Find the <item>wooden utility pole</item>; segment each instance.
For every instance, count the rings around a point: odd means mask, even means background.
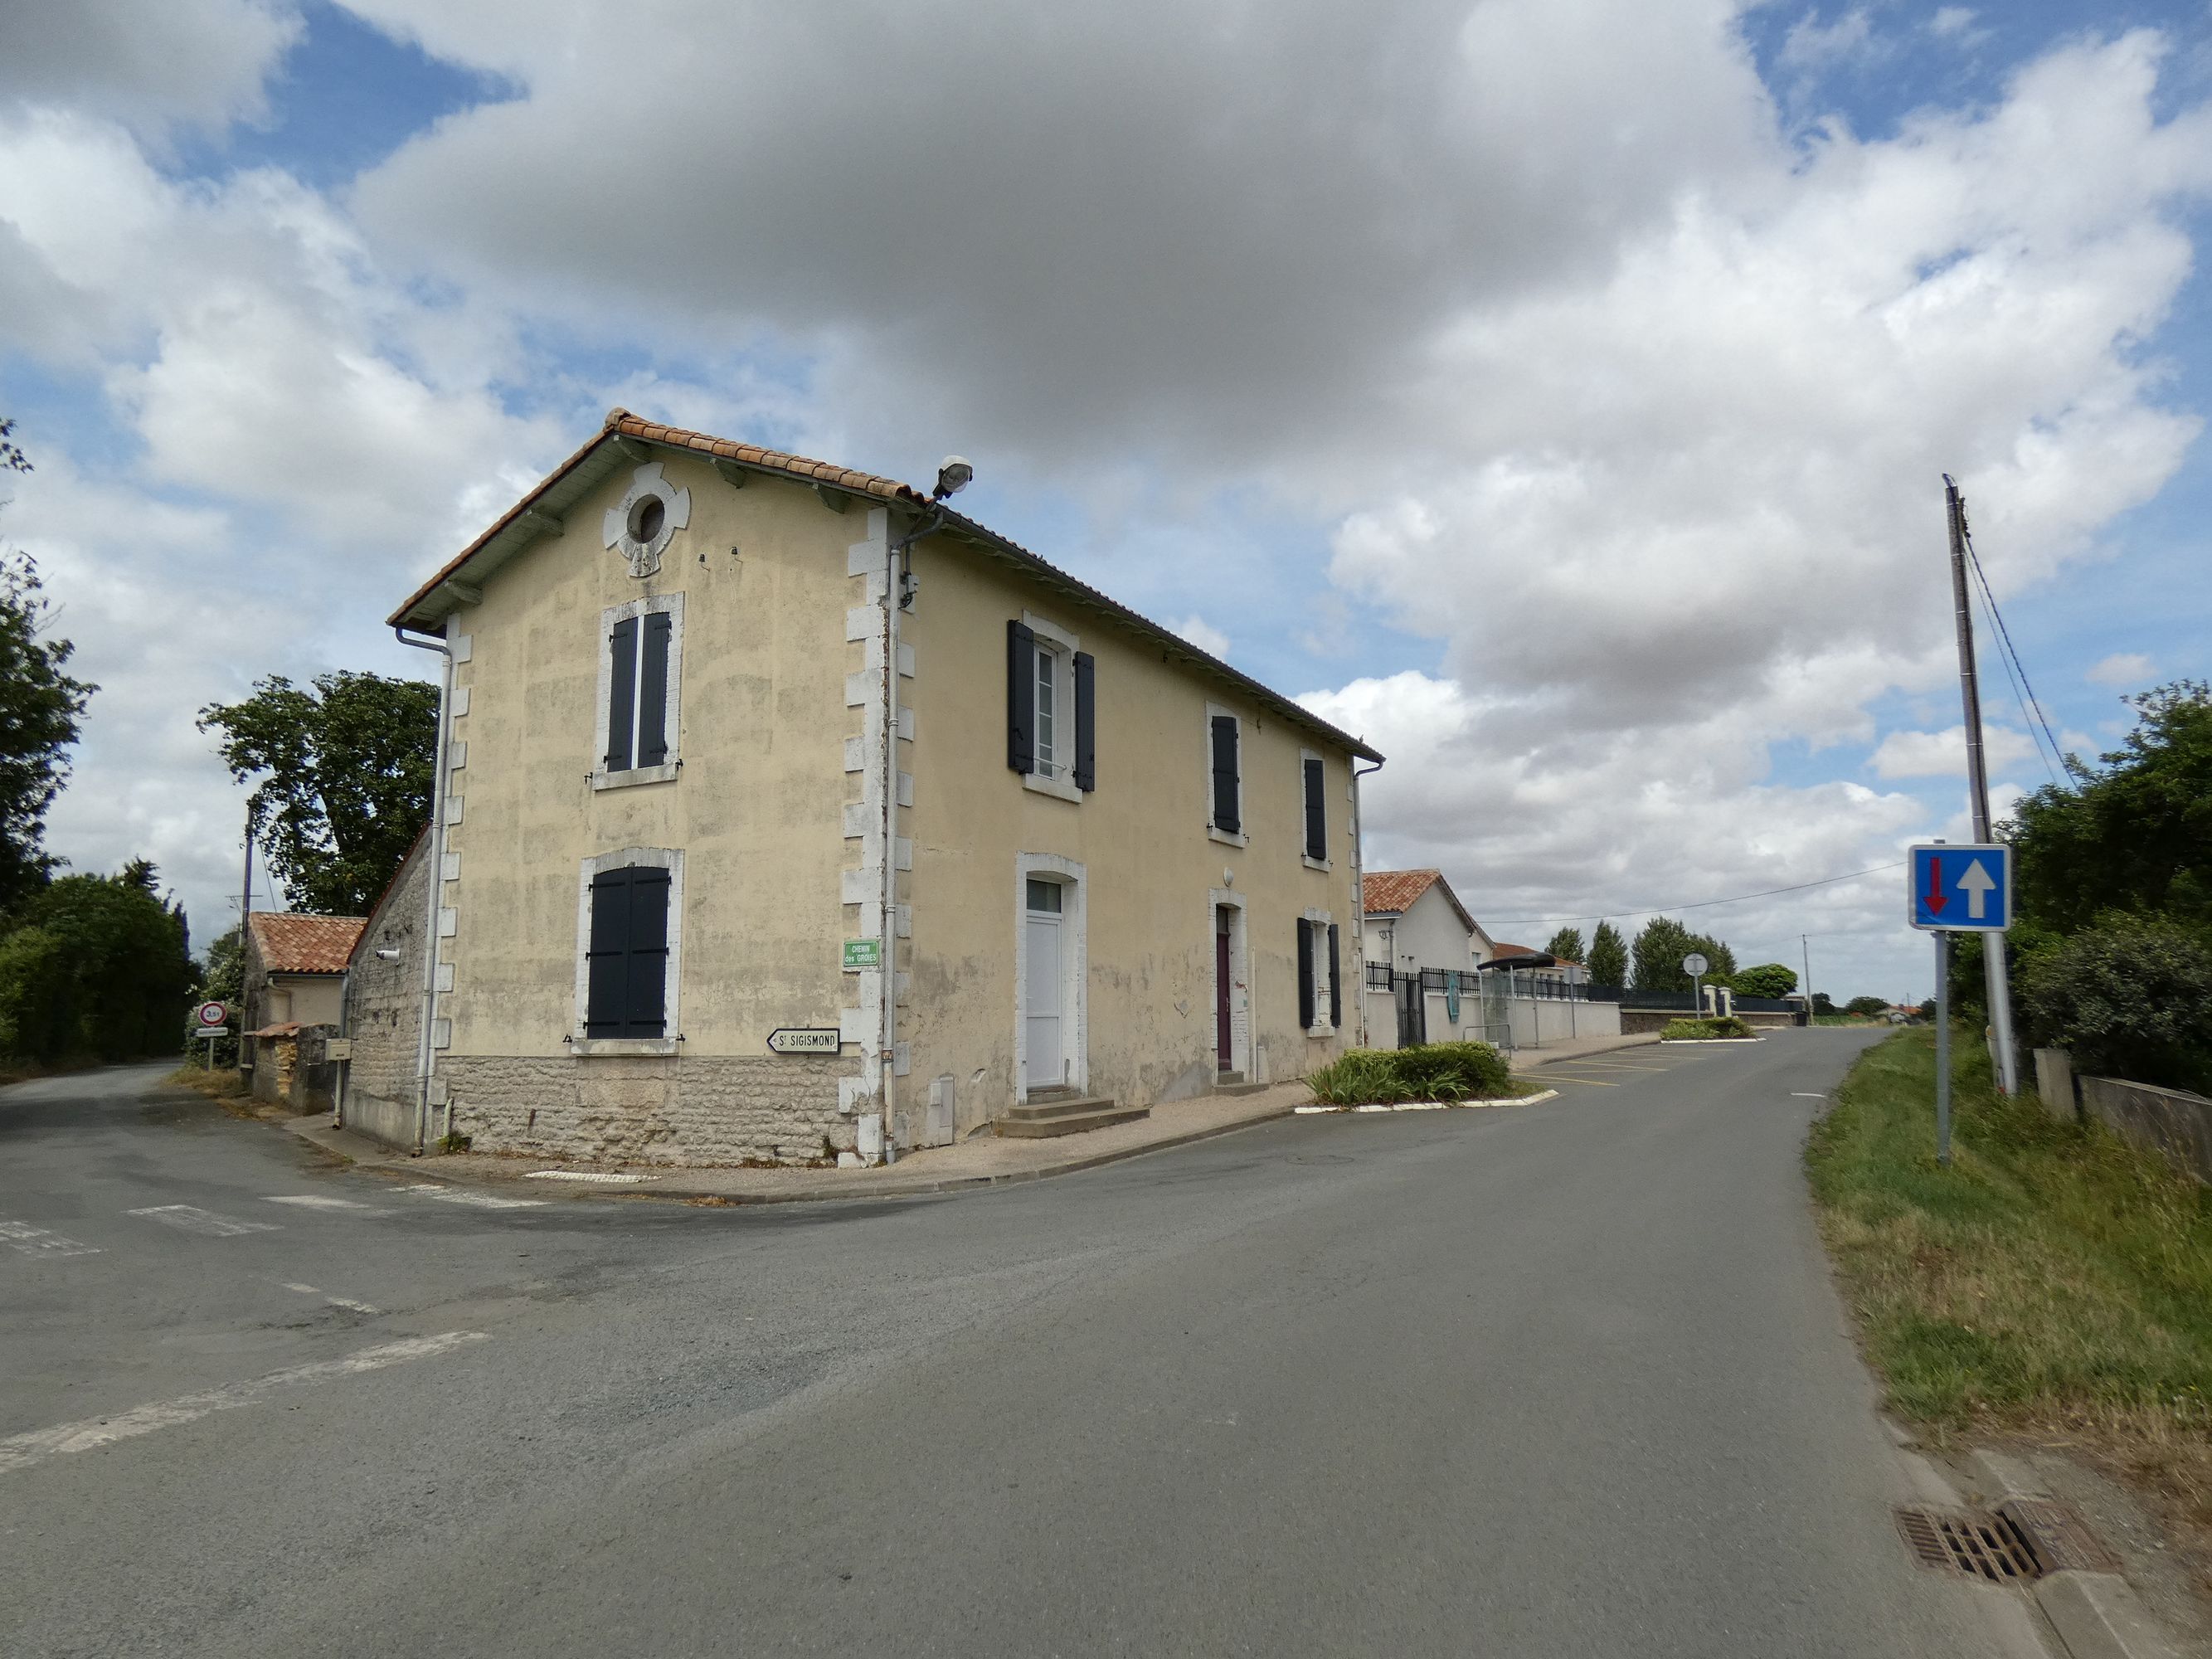
[[[1973,840],[1986,844],[1993,840],[1966,565],[1966,520],[1964,501],[1954,481],[1945,475],[1954,617],[1960,665]],[[2017,1061],[2013,1038],[2004,934],[1998,933],[1983,938],[1985,980],[1991,1027],[1996,1048],[1998,1085],[2008,1096],[2017,1092]]]

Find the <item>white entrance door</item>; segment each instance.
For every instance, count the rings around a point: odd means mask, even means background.
[[[1060,884],[1032,878],[1027,884],[1024,982],[1025,1044],[1024,1088],[1055,1086],[1063,1081],[1062,965],[1062,894]]]

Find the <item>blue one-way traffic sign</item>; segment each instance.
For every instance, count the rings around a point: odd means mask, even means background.
[[[2004,844],[1916,845],[1910,849],[1909,921],[1915,928],[1934,931],[2003,931],[2009,924],[2012,893],[2011,848]]]

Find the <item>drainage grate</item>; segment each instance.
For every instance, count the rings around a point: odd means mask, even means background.
[[[2114,1573],[2123,1571],[2119,1559],[2092,1534],[2080,1517],[2064,1505],[2045,1499],[2014,1498],[1997,1504],[1998,1514],[2011,1524],[2011,1530],[2024,1540],[2042,1574],[2069,1570]]]
[[[1972,1510],[1910,1505],[1894,1511],[1900,1532],[1922,1566],[1989,1583],[2008,1585],[2022,1583],[2039,1577],[2039,1565],[2027,1542],[2004,1516]]]

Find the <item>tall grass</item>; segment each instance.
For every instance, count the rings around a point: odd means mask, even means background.
[[[1934,1428],[2083,1434],[2144,1472],[2166,1476],[2203,1523],[2212,1513],[2212,1195],[2161,1158],[2129,1146],[2100,1125],[2054,1120],[2033,1095],[2008,1098],[1994,1092],[1986,1054],[1968,1041],[1954,1078],[1954,1161],[1948,1171],[1935,1163],[1933,1030],[1903,1030],[1863,1054],[1810,1138],[1807,1161],[1825,1235],[1894,1409]]]

